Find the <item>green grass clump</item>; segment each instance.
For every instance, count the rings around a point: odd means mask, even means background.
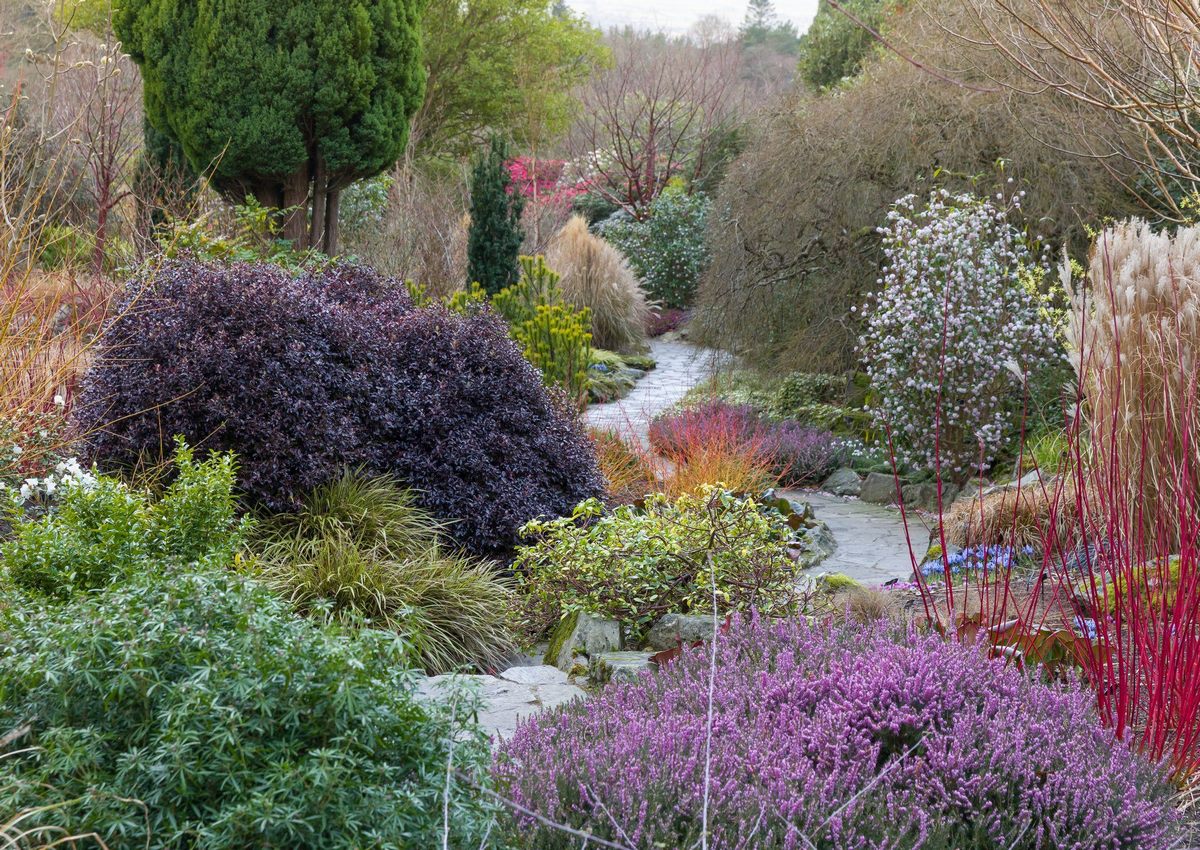
[[[513,650],[507,624],[510,590],[488,565],[444,550],[440,539],[443,526],[416,505],[413,494],[391,478],[349,473],[312,493],[299,513],[277,515],[262,521],[253,543],[255,567],[267,584],[287,599],[300,612],[326,620],[359,621],[400,632],[413,646],[420,665],[430,673],[441,673],[470,666],[488,669],[501,662]]]

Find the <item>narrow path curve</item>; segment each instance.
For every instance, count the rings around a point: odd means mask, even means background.
[[[817,491],[794,492],[794,497],[812,504],[817,517],[827,523],[838,545],[837,551],[819,566],[822,571],[841,573],[865,585],[879,585],[892,580],[907,581],[911,578],[912,564],[904,524],[898,510],[834,496]],[[585,418],[590,426],[614,430],[626,439],[635,438],[647,446],[649,424],[656,415],[682,399],[687,392],[712,374],[719,354],[681,341],[657,339],[651,342],[651,353],[658,363],[657,368],[640,381],[626,398],[613,402],[589,407]],[[916,516],[909,516],[909,524],[917,557],[924,555],[927,532]]]
[[[712,375],[719,355],[712,350],[704,349],[676,339],[658,339],[650,341],[650,355],[656,360],[657,366],[638,382],[625,398],[609,403],[589,406],[584,417],[590,426],[615,431],[627,440],[634,436],[644,445],[648,445],[648,430],[651,420],[662,411],[681,400],[688,391]]]
[[[783,494],[811,504],[817,517],[827,523],[837,543],[837,550],[816,569],[822,572],[841,573],[867,586],[880,585],[892,579],[909,580],[912,565],[899,511],[815,491],[789,491]],[[590,426],[613,430],[628,440],[635,439],[648,446],[648,426],[655,416],[682,399],[686,392],[712,375],[720,355],[675,339],[658,339],[651,342],[651,353],[658,364],[624,400],[589,407],[585,419]],[[437,699],[445,681],[471,682],[478,689],[483,703],[478,720],[496,745],[511,736],[520,720],[550,707],[586,697],[585,692],[568,681],[566,674],[553,667],[541,665],[538,656],[513,660],[518,665],[496,676],[438,676],[425,680],[418,691],[422,698]],[[917,520],[912,519],[914,547],[918,547],[927,533]]]
[[[912,561],[905,525],[899,510],[820,492],[807,491],[788,491],[791,498],[809,502],[813,507],[816,517],[827,524],[837,544],[836,551],[816,568],[823,572],[843,574],[864,585],[877,586],[893,580],[908,582],[912,575]],[[908,514],[908,531],[911,535],[913,552],[919,560],[925,553],[928,531],[914,513]]]

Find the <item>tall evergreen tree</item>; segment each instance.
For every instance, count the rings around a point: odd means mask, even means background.
[[[761,43],[766,40],[767,35],[774,27],[776,23],[776,12],[772,0],[749,0],[747,8],[740,30],[743,40],[749,43]]]
[[[146,117],[155,130],[178,144],[195,172],[211,175],[215,187],[237,202],[253,196],[265,206],[288,211],[282,234],[296,245],[336,252],[338,193],[352,181],[387,170],[403,153],[410,117],[422,101],[425,77],[420,54],[420,11],[423,0],[217,0],[125,0],[114,13],[114,28],[143,73]]]
[[[508,146],[499,136],[493,136],[487,151],[477,158],[472,174],[470,215],[471,221],[468,237],[468,282],[479,282],[490,295],[516,282],[519,275],[518,257],[523,238],[520,222],[524,201],[519,192],[513,191],[511,177],[507,167]]]

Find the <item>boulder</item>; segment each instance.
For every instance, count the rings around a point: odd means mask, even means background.
[[[656,651],[663,651],[676,648],[680,644],[689,645],[698,641],[710,641],[715,633],[713,617],[704,615],[668,614],[658,620],[647,633],[646,648]]]
[[[603,619],[584,613],[577,612],[566,615],[552,632],[544,660],[545,664],[555,666],[561,671],[569,673],[577,666],[576,657],[580,655],[592,656],[607,652],[619,651],[622,647],[620,625],[617,621]]]
[[[928,512],[936,512],[938,508],[938,487],[936,482],[930,481],[921,483],[904,485],[902,491],[905,506]],[[958,488],[950,482],[942,482],[942,509],[947,511],[957,496]]]
[[[824,522],[817,521],[805,531],[806,532],[802,551],[797,559],[798,566],[807,569],[818,565],[835,552],[838,546],[837,542],[832,532]]]
[[[852,468],[844,467],[837,470],[828,477],[821,486],[822,490],[837,496],[858,496],[862,490],[863,482],[859,475]]]
[[[653,653],[624,651],[604,653],[592,657],[589,673],[596,681],[634,681],[642,672],[655,669],[656,665],[651,659]]]
[[[873,472],[868,474],[866,478],[862,483],[859,496],[862,501],[883,505],[891,505],[896,503],[896,486],[894,477],[889,474]]]

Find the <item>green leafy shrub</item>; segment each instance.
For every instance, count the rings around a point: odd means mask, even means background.
[[[839,404],[844,401],[846,395],[847,381],[844,376],[815,373],[793,372],[783,378],[775,395],[774,404],[775,412],[779,415],[789,419],[788,413],[793,410],[816,404]]]
[[[873,35],[841,11],[833,9],[825,0],[820,0],[816,14],[809,29],[799,40],[799,59],[798,68],[800,77],[813,88],[822,89],[836,85],[843,80],[857,75],[876,48],[877,42]],[[885,21],[893,0],[845,0],[843,7],[865,25],[878,30]]]
[[[397,630],[414,648],[419,665],[432,674],[443,673],[470,665],[485,669],[500,663],[513,649],[506,622],[511,590],[484,564],[444,551],[439,537],[444,527],[416,505],[414,495],[392,479],[347,473],[338,480],[316,490],[297,514],[279,514],[263,521],[254,537],[255,564],[267,584],[291,602],[299,612],[331,620],[347,620]]]
[[[543,257],[520,257],[521,275],[518,283],[498,292],[491,302],[508,322],[512,338],[520,345],[527,360],[540,370],[546,385],[560,387],[578,408],[586,405],[591,344],[591,313],[589,307],[575,308],[565,303],[558,285],[559,276],[546,265]]]
[[[797,565],[787,550],[794,532],[783,515],[753,500],[710,485],[674,500],[662,495],[649,495],[641,505],[623,505],[608,510],[597,498],[580,503],[572,517],[528,523],[522,532],[537,542],[519,549],[513,567],[520,593],[518,609],[526,629],[543,634],[565,614],[580,611],[620,621],[629,635],[638,636],[666,612],[712,611],[712,585],[715,580],[718,606],[721,611],[754,609],[770,616],[792,613],[797,605]]]
[[[204,462],[196,462],[192,450],[179,442],[174,458],[176,477],[158,500],[113,478],[64,479],[57,509],[37,519],[14,518],[13,536],[0,550],[8,576],[17,587],[62,600],[81,592],[97,591],[135,570],[159,571],[164,563],[229,562],[250,524],[237,518],[232,490],[236,466],[232,453],[214,454]]]
[[[669,308],[687,307],[691,302],[701,275],[708,264],[709,257],[705,236],[710,203],[703,195],[687,194],[680,185],[673,184],[651,203],[648,219],[619,221],[604,225],[602,233],[603,237],[626,255],[649,296]]]
[[[442,844],[443,791],[449,781],[449,840],[454,847],[486,847],[483,824],[491,818],[475,797],[459,792],[455,775],[447,776],[448,748],[454,740],[454,770],[477,776],[487,757],[487,746],[463,713],[475,708],[469,698],[454,707],[425,707],[415,701],[406,645],[396,635],[371,629],[352,632],[298,618],[267,588],[225,568],[165,568],[160,572],[135,572],[130,580],[59,607],[29,604],[0,613],[0,730],[31,726],[21,754],[0,759],[0,812],[46,806],[27,822],[97,832],[111,848],[239,850],[272,847],[356,850],[366,847],[433,847]]]
[[[208,215],[169,220],[160,227],[156,235],[166,257],[173,258],[186,257],[201,261],[250,263],[265,261],[292,271],[300,271],[329,261],[325,255],[315,250],[297,250],[290,240],[282,238],[281,212],[263,206],[251,196],[246,203],[232,206],[227,221]]]

